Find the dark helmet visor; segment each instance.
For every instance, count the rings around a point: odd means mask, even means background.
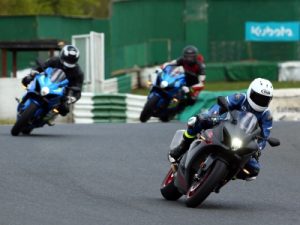
[[[250,95],[250,99],[256,104],[262,107],[267,107],[272,99],[272,97],[263,95],[258,93],[253,90],[251,90]]]

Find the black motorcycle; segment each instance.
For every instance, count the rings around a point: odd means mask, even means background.
[[[225,97],[218,97],[218,103],[227,113],[219,118],[219,123],[211,129],[206,130],[199,134],[197,139],[192,143],[187,153],[183,155],[179,163],[176,167],[173,164],[167,175],[163,181],[161,187],[161,194],[165,199],[174,201],[178,199],[183,195],[186,195],[186,200],[185,202],[188,207],[196,207],[202,203],[209,195],[212,191],[218,193],[221,187],[237,177],[245,177],[250,173],[245,166],[249,159],[258,153],[257,140],[261,138],[261,131],[256,116],[249,112],[234,110],[230,111]],[[272,147],[280,145],[279,139],[273,138],[268,138],[267,141]],[[182,132],[178,131],[174,137],[171,146],[176,142],[180,142],[177,137],[182,137]]]

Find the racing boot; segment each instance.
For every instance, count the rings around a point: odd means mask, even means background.
[[[53,111],[48,112],[48,114],[43,118],[47,125],[48,124],[50,126],[54,126],[55,124],[54,122],[58,115],[58,110],[56,109],[51,110]]]
[[[189,148],[191,143],[193,142],[194,138],[189,138],[184,135],[183,134],[183,139],[181,143],[175,148],[170,151],[168,157],[170,163],[174,164],[178,163],[179,160],[181,156],[185,153],[186,153]]]
[[[243,169],[237,174],[237,178],[240,179],[242,179],[246,181],[252,181],[256,179],[258,175],[260,170],[260,165],[256,158],[251,158],[247,163]]]

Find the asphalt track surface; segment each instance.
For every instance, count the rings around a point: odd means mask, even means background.
[[[245,225],[261,224],[268,225],[295,225],[300,224],[300,178],[300,150],[298,146],[299,138],[300,123],[284,122],[279,122],[274,125],[273,135],[281,139],[282,147],[274,149],[268,148],[261,158],[263,168],[258,179],[254,182],[234,181],[225,186],[219,194],[212,194],[201,207],[194,209],[186,208],[182,198],[177,202],[169,202],[162,199],[159,189],[162,180],[168,169],[168,163],[166,158],[169,143],[176,129],[185,127],[184,124],[177,123],[161,124],[157,123],[149,124],[111,124],[89,125],[59,125],[35,130],[32,136],[11,137],[9,132],[10,126],[0,126],[0,141],[1,145],[0,166],[0,225],[128,225],[180,225],[189,224],[222,225],[226,224]]]

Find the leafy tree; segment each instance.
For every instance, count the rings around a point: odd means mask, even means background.
[[[73,16],[96,17],[108,17],[109,13],[109,8],[110,0],[1,0],[0,7],[0,15],[58,15]]]

